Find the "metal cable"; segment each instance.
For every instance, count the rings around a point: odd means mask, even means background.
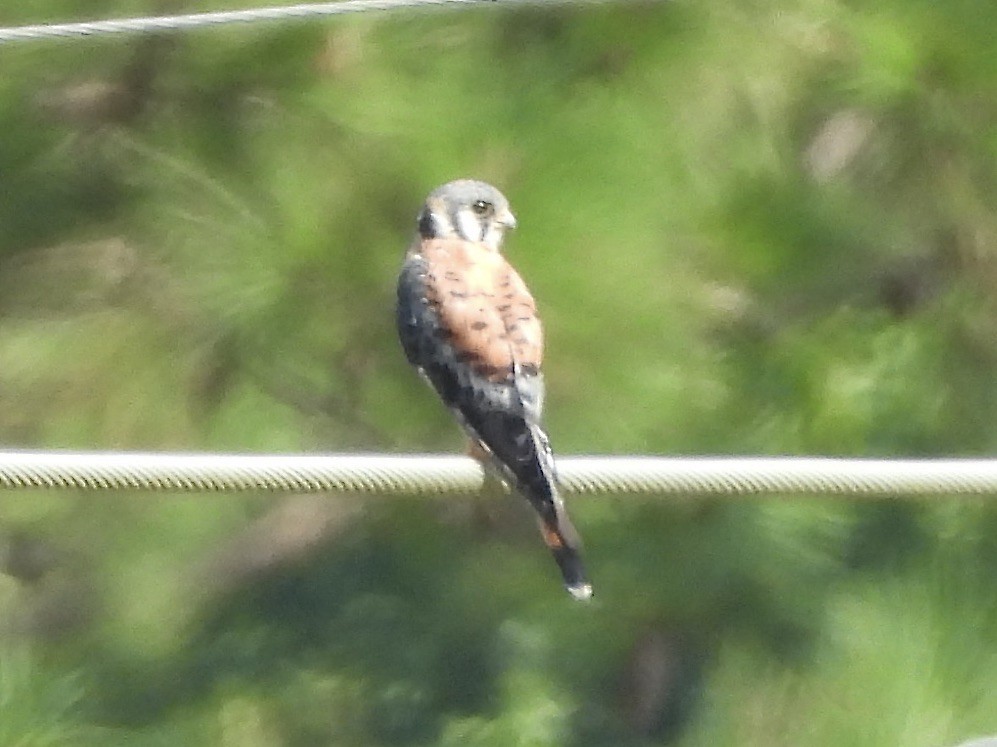
[[[310,493],[330,491],[387,495],[435,495],[476,493],[483,487],[483,470],[469,457],[434,455],[381,455],[349,454],[313,456],[34,452],[0,451],[0,489],[52,488],[186,492],[222,492],[265,491]],[[792,457],[756,458],[722,457],[566,457],[558,460],[559,475],[565,493],[584,494],[672,495],[805,495],[874,496],[972,495],[997,494],[997,460],[877,460]]]
[[[366,12],[451,6],[488,5],[508,6],[513,5],[548,6],[607,2],[610,0],[343,0],[339,2],[311,3],[286,6],[153,17],[143,17],[85,22],[29,25],[17,27],[0,28],[0,44],[18,41],[133,33],[164,33],[210,26],[296,20]]]

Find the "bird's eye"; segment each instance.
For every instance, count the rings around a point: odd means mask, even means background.
[[[492,212],[493,208],[492,204],[484,200],[478,200],[472,204],[472,208],[475,214],[482,216],[490,214]]]

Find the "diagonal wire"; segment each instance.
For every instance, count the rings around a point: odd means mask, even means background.
[[[480,5],[501,6],[529,5],[534,7],[602,3],[611,0],[343,0],[339,2],[297,4],[288,6],[150,17],[142,17],[55,24],[41,24],[0,28],[0,44],[20,41],[95,36],[99,35],[172,32],[212,26],[311,19],[320,17],[378,11],[409,10],[431,8]]]
[[[466,457],[435,455],[231,455],[106,452],[79,453],[0,451],[0,489],[56,488],[105,491],[226,492],[260,491],[312,493],[329,491],[387,495],[446,495],[474,493],[483,488],[483,473],[476,462]],[[912,497],[930,495],[997,495],[997,460],[892,460],[797,457],[567,457],[557,460],[560,479],[565,492],[579,494],[621,494],[643,496],[762,495],[824,495],[878,497]]]

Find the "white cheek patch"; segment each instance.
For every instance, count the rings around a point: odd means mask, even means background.
[[[469,211],[461,210],[456,215],[458,233],[461,237],[470,241],[480,242],[483,238],[482,226],[479,219]]]
[[[497,250],[501,242],[503,235],[503,228],[493,223],[483,234],[481,241],[493,249]]]

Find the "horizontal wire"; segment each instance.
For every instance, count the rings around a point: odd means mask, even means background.
[[[478,463],[467,457],[436,455],[398,455],[346,454],[324,455],[238,455],[105,452],[88,453],[4,451],[0,454],[0,490],[52,488],[108,491],[221,492],[263,491],[312,493],[329,491],[387,495],[445,495],[475,493],[483,488],[484,476]],[[577,456],[558,459],[559,480],[565,493],[648,495],[821,495],[856,496],[997,495],[997,460],[952,459],[940,460],[895,460],[789,457],[645,457]]]
[[[505,6],[521,5],[538,6],[550,6],[603,3],[611,0],[344,0],[337,2],[296,4],[296,5],[151,17],[140,17],[82,22],[28,25],[16,27],[0,28],[0,44],[18,41],[133,33],[163,33],[212,26],[310,19],[320,17],[368,12],[478,5]]]

